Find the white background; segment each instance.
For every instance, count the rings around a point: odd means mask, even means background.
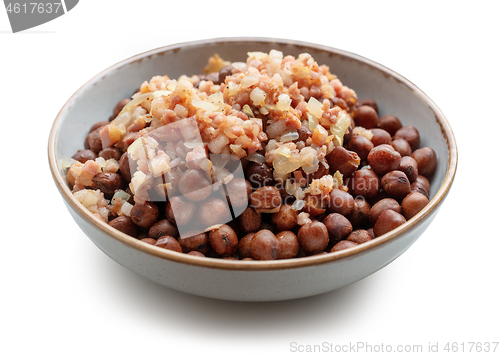
[[[344,1],[251,1],[240,5],[227,1],[111,1],[83,0],[71,11],[55,21],[12,35],[5,10],[0,8],[0,23],[1,168],[1,311],[0,354],[8,355],[291,355],[291,342],[303,345],[327,342],[339,345],[362,342],[378,345],[424,345],[439,343],[440,350],[448,342],[478,342],[500,342],[500,296],[499,287],[500,255],[498,165],[499,158],[500,80],[498,1],[450,2],[422,2]],[[70,217],[54,185],[48,167],[46,149],[50,126],[65,101],[86,81],[114,63],[147,50],[179,42],[225,36],[264,36],[308,41],[347,50],[379,62],[411,80],[435,101],[450,121],[458,143],[459,167],[453,188],[432,225],[410,249],[389,266],[362,281],[334,292],[301,300],[260,304],[217,301],[191,296],[155,284],[119,266],[93,245]]]

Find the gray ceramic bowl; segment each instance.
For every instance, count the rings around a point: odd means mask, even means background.
[[[82,230],[102,251],[123,266],[155,282],[184,292],[213,298],[242,301],[269,301],[299,298],[331,291],[357,281],[384,267],[408,249],[426,229],[435,217],[452,184],[457,166],[457,153],[455,140],[451,128],[441,111],[421,90],[400,75],[363,57],[333,48],[294,41],[254,38],[222,38],[167,46],[134,56],[107,69],[93,78],[79,89],[63,107],[55,120],[50,135],[48,149],[50,166],[54,180],[71,215]],[[400,227],[367,243],[339,252],[289,260],[267,261],[237,261],[203,258],[178,253],[143,243],[116,230],[95,218],[73,197],[62,173],[61,160],[71,156],[82,146],[86,133],[92,124],[107,119],[115,104],[124,97],[128,97],[144,81],[155,75],[168,74],[172,79],[184,74],[197,74],[205,65],[208,57],[218,52],[226,60],[237,61],[245,60],[247,51],[269,51],[276,48],[286,54],[297,55],[304,52],[310,53],[319,64],[327,64],[342,81],[357,92],[359,98],[373,98],[378,102],[380,115],[393,114],[400,118],[405,125],[414,125],[419,129],[423,146],[431,146],[438,154],[438,165],[431,184],[431,201],[420,213]]]

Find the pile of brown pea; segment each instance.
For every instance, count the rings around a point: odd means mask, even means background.
[[[178,225],[189,225],[197,208],[197,216],[208,219],[215,216],[215,221],[228,215],[227,204],[219,204],[220,197],[207,199],[199,208],[186,194],[173,197],[165,202],[148,202],[134,205],[129,215],[111,216],[109,225],[144,242],[166,249],[197,256],[241,260],[270,260],[294,258],[339,251],[368,242],[400,226],[420,212],[429,202],[429,180],[436,169],[437,159],[435,151],[429,147],[420,147],[420,136],[416,127],[403,125],[396,116],[386,115],[379,118],[377,103],[370,98],[358,103],[352,114],[351,124],[344,137],[344,144],[334,148],[326,157],[329,166],[322,164],[316,173],[305,175],[307,182],[338,171],[343,175],[346,189],[333,189],[326,199],[305,199],[305,205],[298,210],[293,204],[294,200],[273,178],[273,168],[265,163],[244,161],[245,179],[236,179],[231,183],[237,192],[244,192],[240,203],[248,206],[239,217],[225,224],[216,226],[209,231],[200,231],[180,237]],[[100,148],[95,126],[85,141],[85,150],[80,151],[72,157],[81,162],[98,157],[111,157],[120,162],[120,170],[116,173],[99,173],[94,177],[95,189],[100,189],[108,198],[118,189],[125,189],[131,178],[127,155],[116,148]],[[190,186],[200,186],[198,181],[192,182],[197,173],[187,170],[182,177],[176,177],[176,188],[182,192],[184,183]],[[305,140],[312,135],[306,125],[299,130],[301,140]]]

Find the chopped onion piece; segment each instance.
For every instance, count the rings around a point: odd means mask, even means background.
[[[301,167],[300,158],[300,154],[292,154],[288,147],[282,146],[275,151],[276,154],[273,161],[273,166],[277,174],[285,174],[290,173],[296,170]]]
[[[138,159],[138,152],[142,147],[144,143],[144,141],[143,137],[139,137],[127,148],[127,152],[131,157],[133,159]]]
[[[267,127],[266,132],[269,138],[275,138],[281,135],[286,129],[286,124],[285,120],[276,120],[275,122],[271,124]]]
[[[276,105],[276,109],[281,111],[285,111],[290,109],[290,105],[292,101],[288,94],[282,94],[280,95],[279,95],[277,104]]]
[[[257,51],[253,51],[255,52],[249,52],[247,53],[248,57],[253,58],[258,60],[262,60],[268,58],[268,54],[263,52]]]
[[[142,93],[135,94],[132,98],[132,100],[125,105],[118,116],[122,115],[121,114],[126,112],[130,112],[143,102],[143,101],[148,100],[155,98],[155,94],[151,92],[147,92],[149,93]]]
[[[72,158],[64,158],[60,160],[60,165],[63,170],[65,170],[71,166],[74,162],[76,162],[77,161]]]
[[[310,114],[311,113],[307,113],[308,122],[308,126],[310,131],[313,132],[316,127],[319,123],[319,121],[315,116]]]
[[[102,193],[101,195],[100,191],[96,191],[88,189],[83,189],[74,193],[75,198],[85,207],[87,208],[92,207],[97,207],[98,202],[101,198]]]
[[[208,101],[216,105],[217,105],[217,109],[214,111],[221,111],[224,107],[225,106],[223,94],[222,92],[218,92],[213,94],[208,97]]]
[[[122,204],[121,211],[121,213],[126,216],[130,216],[131,209],[134,208],[132,207],[134,206],[126,201]]]
[[[121,199],[123,202],[127,202],[130,199],[131,195],[127,193],[123,190],[117,190],[113,196],[111,200],[111,204],[115,204],[117,200],[117,199]]]
[[[338,116],[338,119],[336,123],[330,126],[330,130],[334,136],[336,140],[338,145],[342,145],[343,143],[343,137],[348,127],[350,126],[351,120],[350,116],[344,111],[341,111]]]
[[[223,147],[229,144],[229,140],[227,136],[223,134],[219,134],[216,138],[211,141],[208,145],[209,150],[213,153],[218,154],[222,152]]]
[[[243,113],[244,113],[250,118],[255,118],[254,114],[249,105],[247,104],[245,104],[242,109]]]
[[[312,223],[312,220],[309,218],[310,214],[305,212],[302,212],[298,214],[297,223],[299,225],[304,225],[308,223]]]
[[[235,153],[239,158],[245,157],[247,154],[245,150],[239,145],[237,145],[231,144],[230,147],[231,151]]]
[[[190,148],[188,149],[193,149],[197,147],[202,147],[204,146],[203,142],[198,141],[195,141],[191,142],[185,142],[183,143],[185,147]]]
[[[259,77],[251,75],[246,75],[241,81],[241,88],[245,89],[246,88],[250,87],[258,83],[259,83]]]
[[[280,140],[282,142],[287,142],[297,140],[299,137],[299,135],[297,131],[291,131],[293,132],[288,132],[281,135]]]
[[[230,97],[234,97],[235,96],[239,93],[240,85],[235,83],[236,82],[230,81],[227,86],[228,93],[227,93]]]
[[[311,97],[308,102],[306,106],[306,108],[310,114],[311,114],[317,118],[317,119],[321,118],[323,113],[322,106],[322,105],[316,98],[312,97]]]
[[[161,96],[167,96],[171,94],[173,92],[169,90],[158,90],[154,92],[153,91],[154,98],[157,98]]]
[[[296,201],[292,204],[291,208],[297,211],[299,211],[305,206],[306,202],[304,200],[298,199],[300,200],[294,200]]]
[[[135,193],[142,183],[144,183],[146,179],[146,174],[141,171],[136,171],[133,176],[131,180],[130,186],[132,193],[136,194]]]
[[[250,98],[255,106],[261,106],[265,105],[266,94],[263,90],[258,87],[257,87],[253,89],[250,94]]]
[[[192,100],[192,104],[193,106],[204,110],[209,112],[213,112],[217,110],[219,107],[219,106],[213,103],[206,101],[204,101],[199,98],[196,98]]]

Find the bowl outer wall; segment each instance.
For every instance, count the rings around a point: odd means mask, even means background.
[[[222,39],[193,42],[157,49],[131,58],[115,65],[95,77],[77,91],[63,108],[54,123],[49,142],[49,159],[54,179],[74,219],[89,237],[107,254],[121,264],[140,274],[167,286],[195,294],[224,299],[249,300],[266,300],[287,299],[316,294],[337,288],[363,278],[389,263],[410,246],[429,224],[449,190],[456,170],[457,155],[455,141],[448,123],[435,104],[410,82],[392,71],[362,57],[327,47],[283,40],[257,39]],[[371,97],[378,101],[380,115],[393,114],[401,118],[404,124],[412,124],[418,127],[422,138],[422,146],[432,146],[438,154],[438,167],[431,182],[431,203],[410,222],[388,234],[350,250],[337,253],[292,260],[251,263],[196,258],[149,246],[118,232],[113,231],[108,225],[98,221],[75,200],[61,175],[60,159],[71,156],[81,146],[89,127],[95,122],[107,119],[116,102],[131,95],[141,83],[155,75],[168,73],[172,79],[182,74],[197,74],[206,63],[208,57],[216,53],[229,60],[242,60],[250,50],[268,51],[274,48],[293,55],[305,52],[310,53],[318,63],[329,65],[332,72],[338,75],[343,83],[356,90],[360,99]],[[241,288],[236,292],[229,292],[235,280],[241,282]],[[364,259],[348,266],[349,273],[341,266],[357,259]],[[218,285],[222,279],[219,273],[228,274],[224,278],[228,286]],[[298,281],[308,280],[313,285],[307,288]],[[195,285],[187,286],[186,279],[196,280]],[[218,286],[211,295],[208,291],[210,285]],[[264,278],[274,281],[265,287]],[[211,271],[204,277],[202,270]],[[319,283],[325,277],[329,283]],[[286,276],[282,283],[275,283]],[[202,281],[195,276],[203,276]],[[168,272],[165,278],[160,276]]]
[[[157,283],[186,293],[223,300],[242,301],[275,301],[302,298],[332,291],[360,280],[379,270],[397,258],[413,244],[434,219],[437,210],[433,211],[427,220],[399,238],[352,256],[325,263],[305,267],[267,270],[235,270],[215,268],[184,264],[147,254],[115,239],[110,239],[108,235],[83,218],[67,205],[69,211],[84,233],[104,252],[111,258],[126,268]],[[247,266],[260,262],[246,261],[238,261]],[[193,257],[199,259],[207,259],[202,257]]]

